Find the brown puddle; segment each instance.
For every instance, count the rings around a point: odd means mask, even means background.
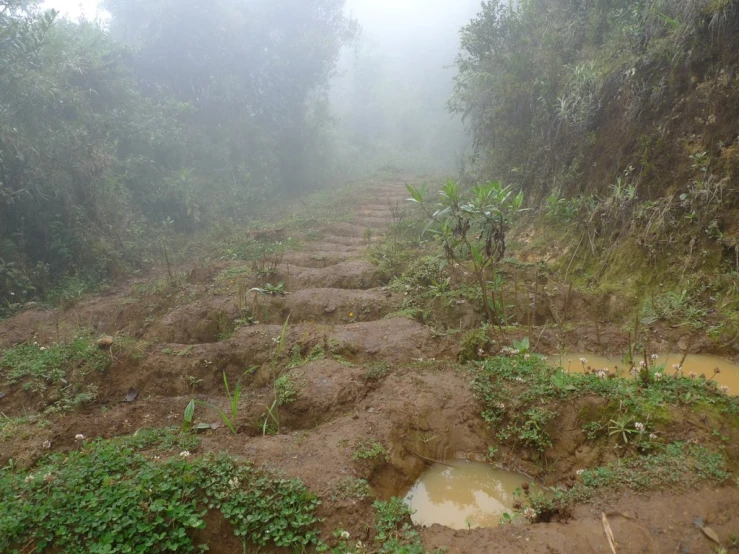
[[[730,394],[739,395],[739,365],[723,358],[708,355],[690,354],[684,360],[681,371],[684,376],[689,376],[691,372],[699,376],[703,374],[707,378],[713,377],[716,367],[721,371],[712,378],[719,384],[729,387]],[[624,363],[621,358],[601,356],[589,353],[568,353],[563,355],[552,355],[547,357],[547,362],[554,367],[561,367],[568,372],[577,373],[582,373],[588,368],[595,370],[607,368],[611,371],[618,370],[619,375],[628,376],[629,365]],[[676,372],[672,365],[680,364],[683,355],[669,354],[659,356],[654,363],[658,365],[664,365],[664,375],[672,375]],[[587,360],[585,364],[581,363],[580,358]]]
[[[514,501],[514,491],[530,480],[524,475],[495,468],[485,463],[462,460],[453,460],[445,464],[435,464],[424,472],[405,497],[404,501],[414,512],[412,518],[414,524],[428,526],[434,524],[440,524],[453,529],[463,529],[483,527],[493,527],[499,525],[501,516],[506,512],[511,513]]]

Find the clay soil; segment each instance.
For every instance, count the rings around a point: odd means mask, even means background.
[[[250,264],[226,262],[188,268],[187,277],[175,290],[153,293],[143,280],[128,282],[104,295],[89,298],[65,312],[45,310],[29,311],[0,323],[0,347],[34,339],[42,344],[66,337],[82,326],[113,337],[113,368],[98,380],[99,403],[77,412],[52,417],[48,426],[14,434],[0,447],[0,465],[10,458],[28,466],[43,453],[41,443],[48,439],[57,452],[75,448],[74,435],[80,432],[89,438],[125,435],[147,427],[164,427],[180,423],[185,406],[192,397],[225,407],[222,372],[234,383],[250,367],[235,437],[223,428],[202,434],[202,451],[223,451],[300,479],[322,498],[323,533],[326,538],[337,528],[347,529],[358,539],[371,540],[372,500],[358,500],[334,494],[345,477],[366,478],[378,498],[403,495],[430,462],[455,457],[483,459],[491,439],[470,389],[470,377],[456,365],[458,346],[450,336],[440,336],[416,320],[388,316],[399,309],[404,297],[383,288],[383,276],[367,257],[367,227],[377,241],[392,220],[392,204],[407,197],[402,180],[388,180],[357,192],[357,211],[350,222],[325,227],[320,237],[277,260],[277,280],[285,282],[286,295],[260,295],[254,310],[258,323],[233,330],[232,321],[239,316],[238,290],[256,285]],[[610,553],[600,514],[608,514],[620,553],[664,552],[715,553],[715,545],[692,523],[699,517],[723,538],[739,529],[739,490],[728,487],[637,495],[630,492],[579,507],[556,522],[462,531],[436,526],[419,530],[428,550],[444,547],[451,553]],[[594,455],[581,448],[586,439],[563,429],[554,442],[562,461],[547,478],[553,485],[565,482]],[[282,407],[279,434],[263,436],[259,425],[274,396],[272,381],[275,371],[288,374],[300,386],[297,400]],[[228,524],[214,516],[202,538],[214,553],[242,552]],[[21,390],[10,390],[0,402],[0,411],[11,418],[33,408]],[[390,450],[387,460],[354,460],[353,454],[360,440],[379,441]],[[572,330],[572,347],[586,349],[595,338],[591,327],[585,323]],[[290,316],[284,351],[276,364],[271,362],[285,320]],[[541,349],[558,347],[561,340],[542,327]],[[615,331],[606,326],[598,331],[598,341],[619,341]],[[117,344],[123,335],[140,339],[140,351]],[[480,314],[467,308],[453,316],[473,323]],[[199,421],[215,422],[218,415],[205,409],[198,414]],[[305,360],[318,351],[317,359],[288,368],[297,354]],[[131,387],[139,392],[135,402],[123,402]]]

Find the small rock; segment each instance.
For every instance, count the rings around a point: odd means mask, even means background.
[[[368,413],[374,413],[375,411],[376,410],[372,407],[371,407],[367,409]]]
[[[109,336],[107,336],[99,339],[96,343],[99,348],[103,349],[108,348],[112,345],[114,341],[113,337]]]

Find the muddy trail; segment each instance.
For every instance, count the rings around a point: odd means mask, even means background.
[[[470,379],[456,364],[458,345],[452,336],[440,336],[421,322],[398,315],[404,294],[388,290],[378,268],[367,257],[367,247],[380,240],[407,196],[403,180],[390,180],[356,192],[354,214],[348,221],[325,226],[317,236],[305,237],[299,250],[263,258],[257,263],[226,261],[190,267],[177,286],[155,291],[142,280],[129,282],[103,295],[87,299],[65,312],[32,310],[0,323],[0,346],[26,341],[53,342],[85,327],[112,338],[110,371],[96,379],[99,404],[52,418],[32,435],[16,434],[3,443],[0,463],[12,457],[19,464],[30,464],[45,452],[42,445],[47,440],[55,452],[77,448],[74,438],[79,432],[89,438],[127,435],[143,428],[179,425],[191,397],[227,410],[223,374],[231,384],[243,377],[244,387],[234,436],[224,426],[201,434],[203,451],[225,452],[301,480],[323,500],[319,511],[325,536],[340,527],[363,541],[371,541],[372,500],[340,493],[349,478],[365,479],[378,499],[404,495],[433,459],[485,459],[490,435],[470,386]],[[734,487],[703,487],[699,489],[648,494],[622,493],[602,502],[584,504],[551,522],[456,531],[438,525],[419,529],[426,549],[444,548],[451,553],[602,553],[611,552],[604,530],[602,514],[607,514],[619,552],[715,552],[715,545],[694,523],[698,517],[722,537],[739,530],[739,491]],[[582,406],[572,406],[571,426],[561,425],[555,443],[558,459],[546,482],[551,487],[575,478],[576,471],[599,456],[587,446],[575,420]],[[226,522],[219,520],[208,526],[201,537],[215,553],[241,552],[242,546]],[[18,387],[7,391],[0,408],[9,417],[34,408],[31,396]],[[357,449],[370,442],[385,445],[386,456],[357,460]],[[217,411],[199,406],[195,420],[200,423],[218,423]],[[291,397],[279,407],[279,422],[268,418],[279,393]],[[288,390],[279,392],[274,381],[278,375]],[[282,282],[283,290],[267,289]],[[132,391],[136,400],[124,401]]]

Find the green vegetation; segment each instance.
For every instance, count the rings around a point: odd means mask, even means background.
[[[476,150],[485,173],[517,182],[539,197],[551,194],[549,204],[559,216],[569,218],[566,198],[560,205],[561,192],[578,188],[580,173],[589,171],[589,155],[606,145],[612,138],[597,135],[614,96],[623,95],[616,116],[628,125],[640,128],[635,118],[646,120],[659,114],[662,104],[670,101],[671,85],[661,81],[671,70],[697,60],[734,41],[737,21],[731,2],[694,0],[618,0],[599,4],[563,3],[555,5],[545,0],[513,4],[500,0],[485,1],[477,17],[462,30],[461,52],[457,62],[456,90],[449,109],[466,117],[474,135]],[[639,174],[648,170],[634,159],[623,159],[619,172],[633,165]],[[641,140],[644,148],[649,146],[651,137]],[[630,189],[624,182],[621,191]]]
[[[35,342],[31,344],[22,344],[6,350],[0,359],[0,377],[8,386],[19,386],[30,395],[41,411],[48,413],[70,410],[93,401],[97,397],[96,376],[105,373],[111,364],[110,354],[97,346],[89,334],[81,334],[70,340],[47,346],[43,346]]]
[[[496,274],[496,264],[502,260],[506,250],[506,235],[517,212],[521,210],[523,202],[523,192],[514,193],[510,186],[505,186],[500,182],[490,182],[478,185],[466,190],[450,179],[439,193],[438,205],[429,205],[425,187],[417,188],[408,185],[411,201],[416,203],[432,223],[432,230],[442,244],[446,259],[449,264],[460,266],[474,275],[479,286],[487,319],[491,323],[499,320],[496,305],[495,290],[488,294],[489,273]],[[450,282],[439,281],[434,284],[437,291],[443,292]]]
[[[352,457],[356,460],[369,460],[378,458],[387,461],[389,458],[389,452],[382,444],[376,441],[361,440],[356,443]]]
[[[301,382],[301,375],[294,373],[279,376],[275,381],[274,386],[277,399],[277,406],[283,406],[295,402],[300,394]]]
[[[331,495],[332,500],[361,500],[372,497],[373,493],[371,488],[366,480],[360,478],[350,477],[345,477],[338,482],[333,489]]]
[[[410,523],[410,510],[402,499],[394,497],[388,501],[375,501],[373,505],[375,512],[375,526],[376,530],[374,545],[366,545],[359,541],[352,541],[349,532],[338,530],[334,534],[338,541],[338,545],[333,548],[319,547],[318,552],[331,552],[331,554],[351,554],[366,551],[378,554],[426,554],[426,551],[421,543],[419,534]]]
[[[194,543],[190,530],[205,528],[206,509],[219,510],[234,527],[234,532],[246,545],[287,547],[296,551],[318,542],[316,509],[319,502],[299,481],[277,478],[248,464],[238,464],[224,455],[194,456],[198,440],[191,435],[166,430],[142,431],[133,436],[107,441],[84,443],[79,451],[51,456],[30,472],[0,471],[0,550],[7,552],[25,551],[30,543],[39,552],[52,548],[70,552],[192,552],[205,549]]]
[[[17,311],[29,300],[53,301],[77,297],[133,270],[169,265],[195,231],[236,238],[223,254],[242,259],[254,258],[255,245],[238,241],[240,222],[253,217],[282,193],[327,182],[336,176],[326,95],[319,93],[327,84],[341,47],[356,35],[356,24],[343,14],[344,0],[272,2],[261,0],[247,4],[228,0],[206,8],[193,4],[172,9],[168,2],[106,0],[104,4],[111,16],[107,31],[90,21],[71,22],[50,11],[42,12],[27,0],[1,0],[0,13],[0,191],[0,316]]]
[[[373,362],[368,365],[364,376],[367,381],[378,381],[382,379],[388,375],[392,371],[388,363],[382,362]]]
[[[567,243],[568,255],[555,262],[563,277],[583,287],[619,286],[625,295],[651,299],[648,316],[665,320],[686,318],[694,328],[707,327],[707,312],[721,320],[717,335],[729,342],[739,328],[732,317],[739,305],[739,245],[732,224],[737,212],[737,154],[734,135],[705,131],[730,112],[712,100],[723,94],[736,95],[735,86],[720,79],[721,68],[733,67],[734,61],[724,53],[738,48],[739,20],[734,2],[701,0],[619,0],[591,3],[574,2],[557,4],[544,0],[515,3],[493,0],[484,3],[476,18],[463,28],[455,92],[448,107],[464,118],[474,138],[476,179],[498,178],[524,191],[532,209],[541,208],[535,226],[539,248],[553,248],[554,239]],[[716,68],[716,73],[688,70],[699,66]]]
[[[557,427],[558,417],[567,410],[577,409],[583,432],[592,445],[615,450],[619,459],[603,467],[583,468],[578,473],[580,480],[574,488],[554,496],[531,497],[522,510],[532,505],[541,520],[574,502],[586,500],[596,492],[623,487],[644,490],[680,485],[688,486],[704,479],[720,483],[730,478],[730,457],[726,450],[727,442],[706,433],[692,444],[681,442],[680,425],[689,424],[683,410],[689,407],[697,413],[720,414],[718,421],[723,420],[733,435],[738,431],[739,400],[720,391],[713,380],[702,378],[683,377],[676,372],[667,375],[663,366],[651,365],[636,370],[637,379],[618,377],[603,370],[582,374],[571,374],[547,366],[537,356],[512,352],[509,356],[490,358],[473,366],[473,388],[482,405],[482,417],[488,423],[496,445],[533,450],[544,468],[548,456],[556,456],[554,440],[563,431]],[[493,447],[496,455],[501,448]]]
[[[739,412],[739,400],[720,391],[715,382],[704,378],[685,377],[676,372],[666,374],[663,366],[652,366],[637,379],[617,377],[602,369],[585,375],[567,372],[549,367],[536,356],[516,353],[506,357],[490,358],[475,365],[473,387],[483,406],[482,417],[496,432],[496,439],[505,444],[533,447],[542,455],[552,443],[546,424],[557,417],[560,403],[569,403],[578,398],[603,398],[603,408],[596,412],[583,414],[583,424],[592,436],[611,443],[623,455],[649,449],[666,442],[673,416],[670,407],[678,408],[690,404],[705,407],[735,418]]]
[[[519,502],[519,513],[528,514],[529,519],[536,521],[548,521],[554,514],[564,512],[574,504],[590,500],[597,495],[620,490],[624,488],[642,492],[653,491],[668,488],[687,488],[707,481],[717,485],[724,483],[731,477],[725,456],[699,445],[692,445],[681,442],[667,444],[657,452],[629,458],[619,459],[604,466],[578,470],[578,480],[573,487],[566,491],[557,491],[552,495],[538,493],[518,494]],[[530,507],[533,513],[527,511]]]

